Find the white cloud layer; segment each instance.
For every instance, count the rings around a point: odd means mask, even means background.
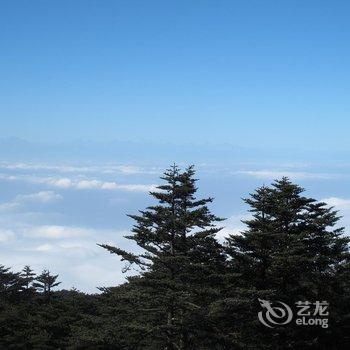
[[[143,183],[144,173],[152,173],[141,168],[129,165],[85,167],[36,165],[30,164],[9,164],[5,165],[0,163],[0,180],[5,188],[5,196],[16,194],[6,202],[0,203],[0,247],[1,263],[11,267],[16,271],[20,270],[28,263],[38,273],[43,269],[49,269],[58,274],[64,288],[72,288],[72,280],[79,289],[91,292],[96,291],[96,286],[107,286],[116,285],[124,281],[122,270],[123,264],[117,256],[113,256],[97,245],[97,243],[115,244],[128,251],[132,242],[122,238],[127,232],[109,229],[114,221],[108,221],[110,206],[110,196],[128,202],[129,194],[147,192],[155,189],[156,185]],[[100,193],[90,193],[92,199],[90,203],[80,202],[87,200],[85,191],[106,191],[102,197]],[[89,213],[97,212],[96,219],[92,216],[84,220],[85,210]],[[106,211],[101,208],[101,199],[105,199]],[[140,180],[128,181],[131,175]],[[62,205],[58,203],[64,200],[68,201]],[[125,224],[118,222],[119,228]],[[67,190],[76,191],[68,194]],[[103,228],[99,227],[101,221]],[[112,191],[124,191],[116,193]],[[94,198],[98,198],[96,204]],[[116,182],[115,178],[121,181]]]
[[[138,166],[130,165],[117,165],[113,164],[101,165],[90,165],[86,166],[70,165],[58,165],[27,163],[0,163],[0,169],[19,171],[47,171],[65,173],[97,173],[108,174],[121,173],[130,175],[135,174],[152,174],[157,173],[160,171],[153,168],[147,169]]]
[[[229,236],[230,235],[240,235],[245,228],[245,224],[241,221],[243,220],[247,220],[251,218],[251,215],[248,213],[243,213],[241,214],[233,215],[222,222],[223,229],[222,230],[218,232],[217,237],[219,240],[223,240]]]
[[[6,230],[6,229],[4,230],[0,229],[0,243],[2,243],[6,242],[10,240],[15,236],[14,232],[10,230]]]
[[[305,172],[292,171],[271,170],[258,170],[254,171],[239,171],[235,173],[241,174],[253,177],[260,179],[265,179],[270,180],[279,179],[285,176],[293,180],[308,180],[313,179],[328,180],[335,179],[339,178],[340,174],[313,173]]]
[[[75,227],[66,226],[52,225],[44,225],[46,226],[32,227],[23,229],[22,234],[25,236],[35,238],[57,239],[68,238],[87,236],[93,234],[95,231],[87,228]]]
[[[116,285],[125,281],[125,276],[122,272],[123,262],[116,256],[112,256],[96,243],[103,243],[116,244],[127,250],[127,240],[121,238],[127,233],[124,231],[99,229],[74,226],[42,225],[31,225],[23,223],[13,224],[13,229],[0,229],[1,264],[12,267],[14,271],[18,271],[28,264],[38,273],[45,269],[50,269],[53,273],[58,274],[63,288],[70,288],[74,285],[84,291],[97,292],[96,287]]]
[[[330,197],[322,200],[324,202],[330,205],[331,206],[336,207],[334,208],[338,210],[342,210],[346,211],[350,210],[350,199],[346,199],[335,197]]]
[[[324,202],[338,211],[338,213],[340,216],[339,226],[345,227],[345,233],[346,235],[350,235],[350,199],[346,199],[337,197],[330,197],[320,200]]]
[[[26,205],[35,203],[44,204],[49,204],[54,203],[63,199],[63,196],[52,191],[40,191],[40,192],[28,194],[21,194],[17,195],[14,199],[9,202],[4,203],[0,204],[0,213],[9,212],[18,210]]]
[[[17,195],[14,200],[15,202],[22,203],[30,202],[47,203],[53,203],[59,201],[63,199],[62,195],[56,193],[52,191],[39,191],[41,192],[31,194],[27,194]]]
[[[90,190],[119,190],[133,192],[148,192],[154,190],[157,186],[154,184],[121,184],[111,181],[104,181],[93,179],[72,179],[70,178],[44,177],[28,175],[12,175],[0,174],[0,180],[11,181],[20,181],[32,183],[37,184],[41,184],[45,185],[49,187],[53,187],[63,189]]]

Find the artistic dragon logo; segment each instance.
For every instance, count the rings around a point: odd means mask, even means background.
[[[272,328],[276,326],[286,325],[291,321],[293,317],[293,313],[291,309],[288,305],[280,301],[273,303],[277,306],[272,306],[271,302],[266,300],[258,299],[261,306],[264,310],[258,313],[258,317],[261,323],[267,327]]]

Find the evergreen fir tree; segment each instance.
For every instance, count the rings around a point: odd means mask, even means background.
[[[0,265],[0,294],[3,298],[16,297],[17,294],[23,289],[24,283],[22,279],[21,278],[19,273],[15,273],[11,271],[11,268]]]
[[[35,279],[36,274],[34,272],[30,267],[31,266],[26,265],[23,269],[20,275],[23,280],[24,284],[25,284],[25,288],[27,291],[33,288],[33,282]]]
[[[33,284],[34,287],[45,295],[47,301],[50,301],[52,292],[52,289],[60,284],[62,282],[56,282],[58,277],[58,275],[51,275],[50,271],[46,270],[44,270],[40,275],[36,277],[35,281]]]
[[[302,188],[290,182],[286,177],[273,183],[271,187],[261,187],[244,201],[249,205],[253,218],[245,221],[248,229],[240,235],[231,235],[227,240],[226,250],[230,259],[231,274],[237,276],[238,287],[226,302],[234,308],[244,305],[243,310],[245,327],[243,327],[246,338],[242,341],[259,343],[261,348],[270,348],[272,344],[278,349],[303,347],[310,348],[331,349],[329,332],[322,332],[317,328],[297,328],[291,326],[270,331],[257,323],[258,298],[282,301],[292,306],[299,300],[325,300],[336,305],[335,295],[339,295],[336,289],[337,271],[344,263],[348,255],[348,239],[342,236],[343,228],[335,228],[339,218],[333,209],[311,198],[304,197]],[[334,344],[332,348],[338,348]]]
[[[212,214],[206,205],[212,202],[212,198],[198,199],[194,196],[197,191],[194,167],[190,167],[183,172],[175,165],[161,177],[166,183],[158,187],[159,191],[150,193],[159,203],[140,212],[140,215],[129,215],[136,223],[132,230],[133,234],[126,237],[136,242],[143,250],[143,253],[137,255],[109,245],[101,245],[106,249],[121,256],[130,266],[135,264],[141,268],[141,276],[129,278],[133,291],[137,293],[137,297],[149,301],[143,310],[137,311],[149,314],[148,319],[152,321],[140,340],[144,341],[146,333],[156,341],[157,347],[169,350],[178,349],[190,349],[199,348],[200,343],[203,349],[215,348],[220,342],[220,332],[216,330],[209,316],[209,304],[220,297],[220,289],[225,261],[221,246],[215,238],[216,233],[221,229],[214,225],[221,219]]]

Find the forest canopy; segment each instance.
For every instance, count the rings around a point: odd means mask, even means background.
[[[199,350],[220,349],[348,349],[350,345],[350,282],[349,238],[339,224],[339,214],[324,203],[306,196],[303,188],[284,177],[267,186],[258,187],[244,199],[251,216],[244,221],[245,229],[239,234],[230,234],[222,241],[217,235],[225,225],[225,219],[213,213],[210,208],[213,198],[198,198],[195,171],[193,165],[183,170],[175,165],[166,170],[161,178],[162,184],[150,194],[154,204],[128,216],[135,221],[130,234],[124,238],[135,242],[142,252],[137,254],[103,242],[96,242],[107,252],[117,255],[125,264],[125,270],[136,269],[138,274],[127,277],[125,284],[100,288],[100,293],[86,294],[74,289],[60,291],[60,277],[49,271],[34,272],[29,265],[17,272],[0,264],[0,349],[194,349]],[[272,328],[263,324],[258,317],[265,300],[291,306],[299,302],[328,303],[327,328],[316,325],[299,325],[291,320],[285,324],[275,324]]]

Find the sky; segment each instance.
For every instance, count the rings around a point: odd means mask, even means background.
[[[127,249],[137,249],[122,237],[132,228],[132,221],[125,216],[153,203],[146,192],[159,183],[159,176],[173,161],[181,165],[195,164],[198,172],[200,195],[216,197],[212,209],[217,214],[228,218],[222,237],[229,232],[237,233],[244,228],[240,220],[249,214],[241,199],[257,187],[286,175],[307,189],[307,193],[336,207],[344,217],[341,224],[350,225],[350,191],[349,132],[350,49],[348,42],[350,30],[348,1],[253,1],[195,0],[191,1],[51,0],[1,0],[0,5],[0,262],[16,269],[30,263],[38,272],[45,267],[59,274],[64,288],[74,287],[94,293],[97,286],[114,285],[123,282],[122,263],[102,250],[96,243],[115,243]]]

